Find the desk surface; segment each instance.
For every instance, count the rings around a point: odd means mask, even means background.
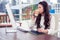
[[[3,40],[60,40],[60,38],[58,38],[54,36],[43,34],[38,35],[31,33],[27,33],[19,31],[16,32],[18,33],[10,33],[4,34],[0,32],[0,39]]]
[[[20,36],[20,39],[23,40],[60,40],[60,38],[55,37],[55,36],[44,34],[39,34],[39,35],[32,33],[27,33],[21,32],[17,35]],[[19,34],[20,34],[21,35],[19,35]]]

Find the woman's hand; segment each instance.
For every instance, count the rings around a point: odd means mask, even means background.
[[[44,32],[44,29],[42,28],[38,28],[37,31],[40,32]]]
[[[37,30],[38,32],[42,32],[48,34],[48,30],[43,28],[38,28]]]

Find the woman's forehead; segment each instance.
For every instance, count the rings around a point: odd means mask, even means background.
[[[43,5],[42,4],[38,4],[38,7],[42,7]]]

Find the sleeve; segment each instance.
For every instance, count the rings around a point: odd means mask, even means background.
[[[52,34],[54,34],[55,24],[55,20],[54,16],[51,16],[50,28],[49,30],[48,28],[48,34],[54,35]]]

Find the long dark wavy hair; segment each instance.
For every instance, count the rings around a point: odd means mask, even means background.
[[[43,1],[38,3],[41,4],[43,6],[44,12],[43,11],[44,15],[44,21],[45,29],[48,29],[50,26],[50,17],[49,10],[47,2]],[[40,25],[41,17],[42,15],[39,13],[36,19],[35,23],[37,26],[37,28],[40,28],[42,26]]]

